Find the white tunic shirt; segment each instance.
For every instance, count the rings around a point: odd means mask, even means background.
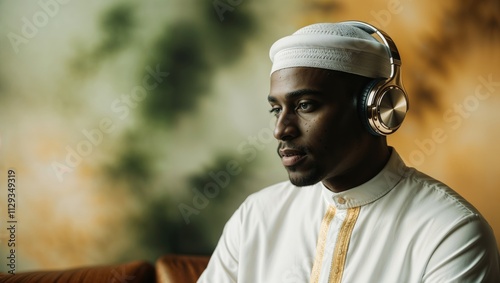
[[[438,282],[500,282],[500,269],[498,249],[491,228],[479,213],[459,195],[445,185],[405,165],[394,149],[389,162],[379,174],[364,184],[340,193],[333,193],[320,183],[307,187],[296,187],[287,181],[264,189],[248,197],[228,221],[207,268],[198,282],[224,283],[229,282],[249,283],[310,282],[381,282],[385,283]]]

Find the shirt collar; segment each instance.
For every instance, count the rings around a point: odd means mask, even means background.
[[[327,188],[320,182],[319,184],[322,188],[322,194],[326,201],[338,209],[346,209],[365,205],[374,202],[386,194],[395,187],[395,186],[402,178],[405,173],[408,169],[395,149],[391,148],[391,155],[389,160],[382,170],[375,176],[364,184],[339,193],[334,193]]]

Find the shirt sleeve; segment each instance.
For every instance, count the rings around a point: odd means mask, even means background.
[[[422,282],[426,283],[437,282],[500,282],[500,268],[498,248],[492,230],[485,220],[480,215],[472,215],[457,222],[444,236],[432,255],[428,263]]]
[[[206,269],[197,282],[200,283],[211,283],[215,282],[220,283],[230,283],[237,282],[238,274],[240,238],[242,207],[239,207],[225,225],[222,234]]]

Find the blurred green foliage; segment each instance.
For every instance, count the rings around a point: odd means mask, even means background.
[[[245,45],[257,28],[255,17],[242,5],[226,15],[224,21],[220,21],[213,9],[212,2],[206,1],[199,3],[199,9],[194,9],[192,17],[186,17],[184,20],[165,24],[163,30],[153,42],[147,54],[143,54],[148,65],[170,74],[159,85],[150,91],[147,98],[140,105],[142,123],[149,125],[138,132],[123,137],[123,149],[119,153],[115,164],[107,166],[106,172],[111,180],[121,180],[125,182],[131,196],[135,198],[142,208],[140,212],[131,214],[127,224],[136,243],[140,243],[140,249],[136,246],[131,246],[123,251],[122,259],[130,259],[137,258],[138,254],[153,261],[165,253],[211,254],[225,222],[245,196],[240,192],[244,182],[251,177],[253,164],[247,164],[240,174],[232,175],[226,186],[221,186],[216,196],[210,199],[203,209],[196,208],[197,213],[190,215],[188,223],[178,208],[179,204],[193,205],[193,198],[196,193],[203,194],[203,188],[214,180],[210,173],[221,172],[227,167],[228,162],[240,162],[238,155],[233,152],[213,153],[212,162],[186,177],[183,187],[172,188],[170,184],[158,184],[154,182],[156,174],[150,166],[158,158],[169,158],[158,154],[150,155],[145,145],[148,138],[154,136],[154,131],[169,133],[175,129],[179,118],[197,111],[200,99],[210,96],[213,92],[212,83],[217,70],[235,62],[244,54]],[[98,61],[126,47],[133,38],[131,32],[135,24],[132,6],[120,4],[106,12],[101,25],[103,37],[101,42],[90,57]],[[184,192],[182,200],[168,192]],[[152,190],[165,192],[161,195],[148,193]]]
[[[121,3],[113,6],[107,10],[100,16],[99,23],[100,33],[101,37],[98,45],[90,48],[83,46],[78,46],[79,50],[78,56],[70,63],[73,71],[80,75],[85,74],[91,74],[98,66],[102,61],[116,54],[128,46],[133,43],[133,28],[137,25],[134,13],[134,6],[128,3]]]

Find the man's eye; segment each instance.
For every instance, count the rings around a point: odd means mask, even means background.
[[[269,112],[275,116],[278,116],[281,111],[281,108],[277,107],[273,107]]]
[[[313,110],[314,105],[312,103],[308,102],[302,102],[297,105],[297,110],[304,111],[309,111]]]

